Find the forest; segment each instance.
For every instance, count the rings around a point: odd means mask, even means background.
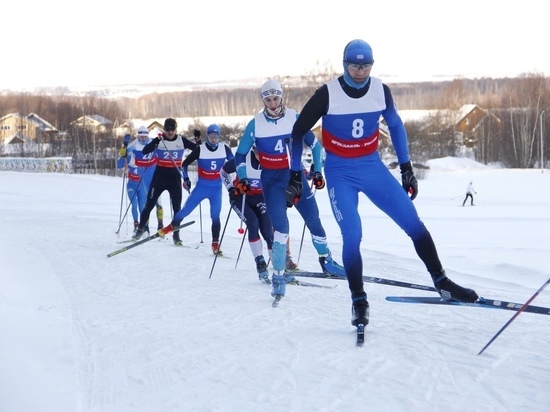
[[[452,81],[388,84],[399,110],[433,110],[435,114],[420,122],[405,123],[409,138],[411,158],[421,161],[431,158],[460,155],[466,146],[470,156],[483,163],[501,163],[504,167],[521,168],[541,168],[541,159],[548,159],[550,140],[544,131],[548,129],[546,112],[550,110],[550,82],[546,76],[534,72],[513,78],[456,79]],[[83,158],[98,157],[111,161],[121,138],[109,132],[96,136],[90,136],[71,125],[74,120],[84,115],[99,115],[111,120],[114,125],[120,125],[129,119],[142,118],[221,116],[251,116],[262,108],[257,88],[244,88],[210,89],[185,92],[153,93],[134,98],[125,97],[107,98],[90,94],[84,96],[17,93],[4,93],[0,95],[0,118],[12,113],[18,113],[24,116],[34,113],[46,120],[59,130],[60,142],[46,142],[51,145],[46,156],[71,156]],[[284,87],[286,104],[299,111],[320,84],[332,77],[332,73],[316,73],[297,79],[279,78]],[[457,110],[465,104],[475,104],[489,114],[488,121],[481,123],[474,139],[466,139],[455,130],[452,118],[440,114]],[[381,142],[381,149],[392,151],[391,145]],[[21,156],[34,156],[33,150],[24,150]],[[227,131],[238,135],[242,130]],[[0,156],[7,155],[0,147]]]

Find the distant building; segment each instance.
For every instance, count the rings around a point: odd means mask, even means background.
[[[84,115],[79,118],[71,123],[71,126],[88,130],[92,132],[101,133],[107,133],[113,131],[113,122],[105,117],[98,115]]]
[[[28,116],[23,116],[18,113],[11,113],[0,118],[0,143],[4,145],[9,144],[18,144],[28,142],[45,143],[53,141],[59,132],[54,126],[34,113],[30,113]]]

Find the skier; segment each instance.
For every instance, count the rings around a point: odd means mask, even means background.
[[[462,205],[464,207],[467,200],[469,197],[471,200],[471,206],[474,206],[474,200],[473,196],[474,192],[476,194],[478,193],[474,190],[473,183],[474,182],[470,181],[467,187],[466,191],[466,195]]]
[[[165,190],[169,191],[173,212],[176,213],[181,209],[182,195],[182,189],[180,169],[185,149],[194,149],[197,145],[186,138],[177,134],[177,122],[172,118],[167,118],[164,123],[164,132],[149,142],[142,150],[143,155],[155,154],[157,161],[157,165],[154,171],[145,206],[141,213],[139,226],[133,238],[135,240],[140,239],[146,229],[150,214],[158,199]],[[180,242],[179,231],[175,231],[173,235],[173,240],[176,244]]]
[[[268,214],[263,194],[261,182],[261,167],[257,155],[257,149],[254,147],[246,156],[246,173],[250,185],[250,189],[246,194],[244,207],[244,211],[241,210],[243,203],[243,196],[236,187],[240,184],[236,172],[235,160],[232,159],[223,166],[220,173],[224,185],[228,191],[231,205],[238,214],[243,217],[248,230],[248,240],[250,248],[256,264],[259,280],[271,285],[266,260],[263,254],[263,244],[260,233],[264,240],[269,254],[271,256],[273,241],[273,230],[271,221]]]
[[[134,222],[134,236],[139,224],[139,216],[146,203],[148,190],[150,186],[152,177],[155,169],[156,159],[153,154],[143,155],[142,150],[145,145],[150,142],[148,128],[142,125],[138,130],[136,139],[130,142],[131,137],[130,133],[125,135],[123,141],[123,147],[119,150],[120,157],[117,162],[117,168],[128,167],[128,174],[127,193],[131,203],[131,211]],[[162,228],[163,210],[159,198],[156,205],[156,212],[158,223],[158,227]],[[149,232],[147,224],[145,230]]]
[[[188,197],[182,209],[175,213],[171,223],[158,231],[159,235],[164,236],[174,230],[172,229],[176,226],[197,207],[202,200],[208,198],[210,203],[210,216],[212,220],[211,230],[212,234],[212,253],[221,255],[222,252],[219,247],[219,238],[221,226],[220,218],[221,206],[221,182],[220,171],[225,161],[235,158],[229,146],[224,143],[220,144],[220,129],[218,125],[214,124],[208,126],[205,144],[198,145],[186,158],[182,164],[182,168],[184,180],[183,187],[189,192],[191,188],[191,182],[188,175],[188,167],[192,162],[197,161],[198,169],[198,180],[195,188]],[[182,245],[181,241],[177,241],[176,245]]]
[[[268,212],[274,229],[274,238],[272,256],[274,272],[272,278],[272,294],[277,300],[285,296],[286,284],[295,280],[293,275],[285,273],[286,250],[289,231],[289,223],[287,215],[287,205],[285,199],[285,189],[289,174],[289,163],[288,144],[292,127],[298,115],[296,111],[285,106],[283,98],[283,88],[277,80],[268,80],[261,87],[261,96],[264,107],[248,124],[238,146],[235,157],[236,169],[239,180],[237,188],[243,194],[252,189],[247,175],[246,156],[254,144],[256,145],[262,170],[261,181]],[[320,221],[317,204],[310,190],[296,206],[312,235],[313,244],[319,255],[319,260],[324,271],[345,276],[344,269],[333,260],[328,245],[325,231]],[[315,172],[312,180],[318,189],[324,187],[324,180],[321,174],[320,145],[310,130],[295,150],[297,157],[301,160],[302,144],[307,144],[313,152]],[[308,187],[304,173],[299,172],[300,185],[303,179]]]
[[[370,74],[374,61],[371,47],[365,41],[358,39],[349,42],[345,47],[343,55],[344,74],[322,85],[306,103],[292,130],[292,169],[286,192],[289,203],[302,197],[301,166],[300,150],[305,136],[318,120],[322,118],[322,140],[326,153],[325,169],[333,213],[339,225],[343,238],[343,261],[352,298],[352,325],[368,325],[369,306],[363,284],[363,264],[360,248],[362,235],[361,218],[358,212],[358,193],[362,192],[378,207],[400,226],[412,240],[417,254],[426,266],[436,288],[443,298],[469,302],[478,301],[478,296],[474,290],[457,285],[447,277],[438,256],[432,237],[418,215],[412,200],[418,195],[418,186],[409,156],[406,131],[394,103],[389,87]],[[388,125],[392,142],[399,160],[402,179],[402,188],[383,163],[378,152],[379,121],[381,114]]]

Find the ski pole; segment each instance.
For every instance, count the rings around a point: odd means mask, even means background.
[[[235,266],[234,268],[236,269],[240,258],[241,252],[243,247],[247,232],[248,228],[246,228],[243,234],[243,236],[239,251],[236,261]]]
[[[244,217],[244,213],[246,198],[246,193],[244,193],[243,196],[241,207],[241,213],[239,217],[241,218],[240,225],[240,226],[237,232],[241,234],[245,232],[242,227],[243,223],[246,219]]]
[[[140,178],[140,179],[132,197],[130,200],[129,204],[127,205],[126,210],[117,230],[115,233],[118,235],[122,224],[126,218],[126,217],[131,206],[135,197],[136,196],[140,185],[142,181],[142,178]]]
[[[219,241],[219,248],[221,248],[221,246],[224,236],[229,219],[232,209],[231,207],[230,207],[224,227]],[[212,267],[210,272],[209,279],[211,278],[217,259],[218,255],[216,252]]]
[[[497,337],[513,322],[515,318],[519,316],[520,313],[524,311],[527,307],[550,282],[550,277],[539,289],[519,310],[515,313],[512,317],[495,335],[483,348],[477,355],[482,354]]]
[[[297,256],[296,266],[298,266],[302,250],[305,232],[306,226],[305,219],[304,222],[301,238],[300,244],[298,258]],[[311,189],[313,189],[313,178],[312,180],[310,188]],[[317,190],[318,189],[315,189],[313,193],[314,198]]]
[[[200,226],[200,232],[201,238],[200,243],[203,243],[203,238],[202,221],[202,210],[201,203],[199,203],[199,208]]]
[[[126,176],[126,168],[124,168],[123,173],[122,189],[121,194],[120,210],[119,215],[119,229],[122,222],[122,212],[123,206],[124,192]],[[118,230],[117,233],[118,235]]]

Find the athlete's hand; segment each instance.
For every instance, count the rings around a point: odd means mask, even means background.
[[[183,183],[182,185],[185,190],[189,192],[191,188],[191,182],[189,178],[184,178]]]
[[[314,172],[313,175],[313,183],[314,187],[318,190],[323,189],[325,186],[325,181],[322,174],[319,172]]]
[[[410,199],[413,200],[415,199],[418,193],[418,182],[415,176],[413,171],[411,161],[400,165],[401,172],[402,178],[402,185],[405,191],[410,195]]]
[[[198,145],[202,144],[201,135],[201,131],[198,129],[194,129],[194,130],[193,134],[195,139],[195,143]]]
[[[286,201],[286,205],[289,209],[296,204],[300,200],[302,192],[302,180],[301,171],[296,171],[290,170],[290,178],[287,186],[285,191]]]
[[[248,192],[250,190],[250,186],[249,182],[247,178],[242,178],[244,179],[240,179],[236,187],[240,194],[244,194]]]
[[[237,188],[233,187],[232,187],[228,189],[229,199],[230,197],[230,203],[233,205],[237,205],[239,201],[241,195],[239,190]]]

